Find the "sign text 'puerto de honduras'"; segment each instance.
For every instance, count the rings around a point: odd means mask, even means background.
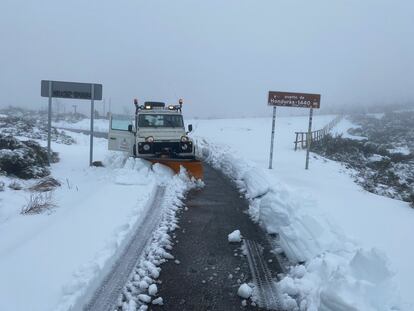
[[[291,107],[306,108],[320,108],[320,98],[321,98],[320,94],[295,93],[291,92],[279,92],[269,91],[268,105],[275,106]]]

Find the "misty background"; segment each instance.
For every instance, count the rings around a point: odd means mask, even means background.
[[[353,106],[414,105],[414,1],[357,0],[344,1],[212,0],[206,1],[184,0],[171,1],[153,0],[149,1],[131,0],[118,1],[76,0],[69,1],[51,0],[36,1],[2,0],[0,4],[0,106],[14,105],[35,109],[45,108],[48,99],[40,97],[40,79],[102,83],[107,111],[110,100],[112,112],[133,111],[132,99],[177,102],[180,97],[184,98],[185,114],[191,118],[261,116],[272,114],[267,105],[268,90],[318,93],[322,95],[321,110],[327,112]],[[76,102],[79,112],[89,112],[88,101]],[[70,111],[73,101],[61,100]],[[102,104],[96,103],[98,110]]]

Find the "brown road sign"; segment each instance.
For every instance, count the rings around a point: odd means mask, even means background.
[[[270,91],[268,99],[268,105],[273,106],[293,107],[306,108],[320,108],[320,101],[321,95],[319,94],[296,93],[290,92],[276,92]]]

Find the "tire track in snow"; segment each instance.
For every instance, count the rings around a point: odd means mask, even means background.
[[[258,302],[259,306],[268,310],[276,310],[280,309],[280,305],[275,286],[273,282],[271,273],[265,262],[260,254],[259,248],[256,242],[248,240],[245,240],[244,242],[246,246],[248,260],[250,269],[252,274],[253,280],[256,286],[258,295]]]
[[[89,302],[85,306],[82,310],[89,311],[111,311],[115,309],[118,299],[121,294],[124,287],[128,280],[145,248],[152,237],[152,233],[160,222],[162,217],[162,207],[165,191],[165,186],[158,186],[153,197],[153,201],[145,217],[140,225],[133,234],[123,252],[103,281],[101,285],[96,291]]]

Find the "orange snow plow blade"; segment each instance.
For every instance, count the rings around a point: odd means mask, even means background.
[[[186,170],[190,176],[194,177],[196,179],[202,179],[203,177],[203,169],[202,162],[197,160],[188,160],[166,159],[150,159],[149,161],[153,163],[159,163],[166,166],[170,167],[175,173],[179,173],[180,171],[180,166],[183,166]]]

